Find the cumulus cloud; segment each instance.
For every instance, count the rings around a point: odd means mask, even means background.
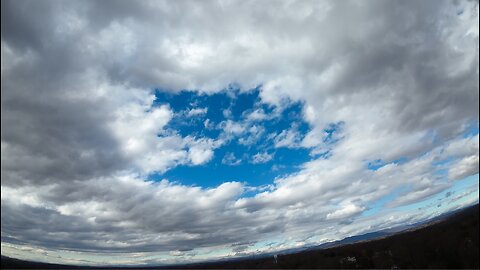
[[[254,155],[253,154],[252,161],[250,161],[254,164],[266,163],[267,162],[271,160],[272,160],[274,154],[270,154],[265,152],[266,153],[258,153]]]
[[[235,252],[247,252],[254,244],[281,238],[274,245],[259,247],[260,252],[290,247],[292,240],[322,241],[424,219],[434,214],[422,212],[382,212],[367,219],[359,215],[368,205],[402,187],[409,187],[390,206],[414,203],[445,190],[452,180],[478,173],[478,135],[464,136],[468,125],[478,126],[479,90],[478,1],[287,1],[231,1],[227,2],[159,1],[59,1],[1,0],[1,108],[2,248],[25,256],[47,252],[61,257],[52,260],[82,263],[78,258],[97,263],[125,261],[111,254],[119,252],[139,252],[142,258],[129,255],[126,263],[159,261],[153,254],[175,257],[171,262],[213,257],[211,250],[225,249],[219,256],[227,256],[235,243],[249,243],[233,247]],[[230,182],[209,188],[182,185],[168,180],[149,182],[148,174],[167,171],[179,165],[197,166],[208,163],[224,143],[239,138],[244,145],[255,145],[256,139],[266,134],[260,123],[268,117],[255,106],[242,120],[234,119],[230,108],[223,111],[225,120],[216,126],[205,119],[205,127],[222,129],[219,137],[184,136],[166,127],[175,113],[168,105],[156,106],[153,89],[158,88],[174,94],[186,89],[209,95],[225,89],[234,82],[242,91],[259,86],[260,103],[280,111],[293,102],[302,103],[304,120],[310,125],[305,137],[294,128],[281,131],[272,142],[278,147],[305,147],[315,153],[330,152],[329,158],[319,157],[300,165],[295,172],[277,177],[271,187],[246,197],[243,183]],[[341,139],[330,145],[328,130],[332,123],[342,123]],[[379,159],[386,165],[376,170],[369,170],[365,163]],[[232,152],[223,157],[225,164],[235,165],[239,161]],[[194,108],[185,113],[193,117],[207,113],[207,108]],[[109,260],[84,256],[86,252],[102,252]],[[442,176],[435,164],[444,162],[449,175]],[[264,161],[269,157],[261,149],[256,159]]]
[[[289,129],[285,130],[284,130],[274,137],[274,144],[276,148],[286,147],[289,148],[296,148],[301,146],[300,143],[302,139],[302,136],[295,126],[294,126]]]
[[[223,142],[221,140],[215,141],[216,140],[202,138],[197,140],[193,139],[188,143],[189,147],[188,153],[190,161],[193,165],[197,165],[202,164],[209,161],[213,157],[214,153],[213,154],[213,149],[217,148],[222,145]]]

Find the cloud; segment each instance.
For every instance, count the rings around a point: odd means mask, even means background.
[[[354,204],[347,204],[342,207],[342,208],[335,211],[327,214],[327,219],[338,219],[342,218],[342,219],[350,217],[361,212],[365,209],[361,207]]]
[[[273,159],[274,154],[264,153],[256,153],[252,158],[252,163],[255,164],[265,163]]]
[[[230,152],[230,153],[225,154],[221,162],[226,165],[233,166],[239,165],[242,161],[242,159],[237,159],[235,156],[235,154]]]
[[[207,162],[211,160],[214,154],[213,149],[218,148],[223,143],[221,140],[217,141],[210,139],[200,139],[198,140],[192,140],[189,144],[189,149],[188,154],[189,158],[193,165],[199,165]]]
[[[449,185],[443,184],[439,184],[437,185],[428,185],[424,187],[418,187],[414,189],[416,191],[412,191],[402,196],[401,196],[392,202],[391,201],[390,206],[396,206],[405,205],[411,203],[415,203],[435,194],[437,194],[449,187]]]
[[[187,111],[187,116],[190,117],[194,116],[205,115],[207,113],[208,109],[209,108],[193,108]]]
[[[265,1],[194,2],[56,1],[1,1],[1,110],[2,246],[31,247],[23,256],[44,252],[59,255],[57,262],[79,260],[114,263],[123,260],[113,254],[120,252],[140,252],[141,258],[128,254],[128,262],[159,262],[161,257],[176,261],[228,256],[232,243],[253,242],[236,251],[270,250],[257,245],[279,239],[272,248],[281,249],[314,235],[326,239],[335,239],[362,232],[424,219],[434,214],[423,211],[402,212],[392,208],[384,209],[372,217],[362,217],[360,213],[395,190],[408,187],[390,206],[408,205],[444,191],[444,182],[478,173],[478,135],[465,135],[468,122],[478,126],[478,1],[371,1],[363,3],[352,1],[291,1],[287,2]],[[314,154],[329,151],[329,158],[315,157],[284,175],[279,175],[268,189],[260,189],[250,196],[244,196],[245,188],[240,182],[229,182],[210,188],[184,185],[166,180],[155,182],[147,181],[150,173],[165,172],[179,165],[198,166],[214,160],[218,148],[234,139],[253,147],[259,137],[270,133],[263,124],[267,113],[255,106],[241,119],[234,118],[231,108],[223,111],[224,120],[214,127],[222,130],[219,137],[185,136],[167,127],[175,114],[169,105],[155,105],[154,88],[174,94],[188,88],[200,95],[210,95],[227,89],[233,82],[243,91],[258,87],[261,107],[279,111],[296,102],[302,106],[302,116],[309,126],[306,136],[294,128],[284,127],[272,142],[279,148],[309,148]],[[331,123],[344,123],[335,144],[326,143]],[[365,163],[380,159],[385,165],[374,172],[367,169]],[[226,153],[221,162],[232,165],[240,163],[233,153]],[[207,109],[194,106],[187,114],[200,116]],[[172,250],[191,250],[194,255],[168,254]],[[265,160],[268,149],[256,149],[259,160]],[[205,127],[213,128],[213,123],[205,122]],[[87,257],[94,252],[102,255]]]
[[[255,125],[249,127],[246,131],[245,137],[242,137],[238,139],[238,143],[242,145],[250,146],[255,144],[263,135],[265,132],[265,128],[261,126]]]
[[[479,136],[477,133],[477,135],[458,140],[456,140],[448,144],[448,146],[443,149],[442,153],[442,157],[446,158],[451,157],[459,157],[473,155],[478,154],[479,150]]]
[[[478,154],[474,155],[463,158],[451,167],[448,172],[449,176],[450,179],[455,180],[461,179],[471,175],[477,174],[479,171],[479,158]]]
[[[299,131],[298,131],[296,126],[294,126],[289,129],[284,130],[274,137],[274,144],[276,148],[286,147],[287,148],[296,148],[301,147],[301,144],[302,136]]]
[[[241,123],[235,122],[231,120],[225,120],[227,121],[223,121],[219,124],[219,128],[223,129],[226,135],[224,136],[233,136],[242,134],[246,129],[246,127],[244,123]]]
[[[265,120],[270,118],[264,111],[263,109],[256,109],[246,116],[247,121],[260,121]]]

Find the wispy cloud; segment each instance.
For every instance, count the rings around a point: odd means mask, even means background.
[[[267,163],[265,162],[271,161],[274,155],[272,152],[272,154],[266,153],[258,153],[254,155],[253,154],[252,161],[250,161],[254,164]]]

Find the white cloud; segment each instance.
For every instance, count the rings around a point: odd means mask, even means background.
[[[246,130],[244,137],[240,137],[238,140],[239,144],[246,145],[246,146],[253,145],[256,143],[265,132],[265,128],[263,126],[253,125]]]
[[[188,110],[186,114],[187,114],[188,117],[198,116],[201,115],[205,115],[207,113],[208,109],[209,108],[193,108],[189,110]]]
[[[224,130],[223,131],[228,135],[237,135],[241,134],[246,130],[246,126],[244,124],[232,121],[233,120],[225,120],[227,121],[223,121],[219,124],[219,128]]]
[[[430,182],[429,185],[425,186],[417,186],[417,187],[413,189],[416,191],[412,191],[407,193],[402,196],[401,196],[389,204],[391,207],[409,204],[409,203],[413,203],[418,202],[435,194],[437,194],[442,191],[449,187],[451,185],[445,184],[439,184],[435,185],[435,184]]]
[[[263,109],[257,109],[247,115],[246,117],[247,121],[260,121],[265,120],[270,118],[264,111]]]
[[[232,113],[230,109],[226,109],[222,111],[223,116],[228,119],[231,118],[232,114]]]
[[[254,164],[258,164],[265,163],[273,159],[274,154],[273,153],[271,154],[264,152],[266,153],[258,153],[254,155],[253,154],[252,161],[250,161]]]
[[[183,138],[175,134],[166,134],[163,129],[166,124],[171,120],[173,113],[168,106],[155,107],[148,111],[154,98],[150,98],[150,103],[145,104],[137,103],[131,103],[126,106],[119,107],[115,114],[115,119],[110,126],[118,141],[125,155],[135,161],[136,165],[145,173],[156,172],[163,172],[170,168],[180,164],[186,164],[199,165],[209,161],[214,155],[213,149],[218,147],[223,143],[207,138],[201,138],[197,139],[190,137]],[[197,115],[207,111],[202,108],[201,112],[196,111],[192,114],[190,109],[187,115]],[[158,134],[165,134],[161,136]]]
[[[284,105],[288,99],[298,100],[302,98],[302,94],[301,93],[304,86],[301,81],[298,77],[290,76],[283,76],[278,79],[269,81],[263,86],[262,91],[260,95],[263,101],[269,103],[279,106]]]
[[[205,128],[206,129],[214,129],[215,127],[215,126],[211,121],[210,119],[206,119],[206,121],[205,119],[203,123]]]
[[[230,153],[225,154],[223,158],[222,159],[222,164],[228,165],[230,166],[234,166],[239,165],[242,161],[241,159],[236,157],[235,154],[230,152]]]
[[[442,157],[458,157],[478,154],[479,152],[479,135],[477,134],[476,136],[468,137],[463,139],[457,140],[454,141],[448,144],[448,146],[443,149],[441,153],[442,153]]]
[[[221,140],[230,141],[238,138],[238,143],[242,145],[249,146],[253,145],[265,134],[265,129],[262,125],[258,125],[254,122],[246,120],[242,121],[225,120],[221,122],[217,125],[217,129],[220,129],[222,132],[220,136]]]
[[[214,153],[212,149],[217,148],[221,143],[213,141],[212,139],[199,139],[201,140],[192,141],[189,145],[188,155],[193,165],[199,165],[207,162],[212,159]]]
[[[341,208],[333,212],[327,214],[327,219],[334,219],[347,218],[352,216],[361,212],[364,208],[361,207],[354,204],[348,203]]]
[[[274,144],[276,148],[286,147],[287,148],[297,148],[301,146],[301,144],[302,136],[295,126],[294,126],[289,129],[284,130],[280,133],[274,137]]]
[[[456,180],[465,178],[465,177],[479,173],[479,158],[478,154],[474,155],[465,157],[459,161],[452,165],[448,172],[449,178],[452,180]]]

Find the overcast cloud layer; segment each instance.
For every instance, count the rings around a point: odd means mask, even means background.
[[[66,263],[155,263],[188,261],[268,251],[341,238],[359,233],[413,222],[478,201],[478,183],[448,196],[442,194],[464,178],[478,174],[479,168],[479,36],[478,1],[121,1],[17,1],[1,0],[1,225],[2,255]],[[295,102],[302,102],[302,118],[310,127],[307,134],[299,135],[294,126],[271,138],[273,146],[308,150],[312,158],[294,173],[279,177],[271,185],[259,187],[247,185],[248,179],[224,183],[213,188],[193,187],[165,179],[157,182],[146,181],[151,174],[160,174],[181,165],[205,166],[215,157],[215,151],[235,138],[251,138],[264,131],[256,123],[276,116],[253,110],[242,122],[227,120],[221,123],[222,134],[215,138],[186,135],[165,128],[176,112],[168,105],[154,106],[154,87],[175,93],[185,89],[210,94],[224,90],[233,84],[245,91],[259,86],[261,102],[279,111]],[[442,196],[443,206],[427,205],[428,210],[416,207],[404,208],[436,195]],[[273,154],[259,152],[251,158],[252,165],[272,161]],[[392,198],[373,214],[365,214],[384,196]],[[182,114],[188,118],[205,114],[208,108],[196,108]],[[235,165],[235,156],[225,156],[225,164]],[[334,134],[324,131],[333,124],[338,126]],[[367,166],[375,163],[379,169]]]

